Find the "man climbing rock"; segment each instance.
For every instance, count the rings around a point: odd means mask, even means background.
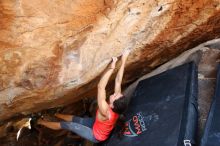
[[[64,129],[69,130],[77,134],[82,137],[95,143],[99,142],[104,141],[108,138],[118,119],[120,114],[123,114],[127,108],[128,104],[127,101],[128,101],[122,93],[121,89],[121,85],[124,72],[125,64],[128,56],[130,52],[130,50],[125,50],[122,55],[121,58],[122,63],[116,77],[115,81],[115,85],[114,94],[113,94],[109,97],[109,101],[107,101],[106,96],[106,91],[105,89],[110,77],[114,71],[117,60],[117,58],[113,56],[110,66],[106,72],[104,74],[98,84],[98,93],[97,97],[98,105],[98,109],[96,113],[96,117],[94,118],[83,118],[72,115],[55,114],[55,116],[61,119],[65,120],[65,122],[52,122],[41,119],[38,120],[38,124],[45,126],[51,129],[57,130]]]

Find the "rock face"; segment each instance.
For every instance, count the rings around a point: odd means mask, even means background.
[[[159,0],[155,1],[143,0],[133,1],[135,0],[74,0],[56,1],[44,0],[1,0],[0,3],[0,109],[0,120],[4,120],[9,118],[18,114],[26,114],[48,108],[67,104],[78,100],[85,97],[95,96],[96,87],[99,77],[109,63],[112,56],[119,56],[124,49],[131,47],[132,51],[127,64],[124,80],[124,84],[128,83],[134,80],[158,66],[173,58],[182,52],[208,40],[220,37],[220,0]]]

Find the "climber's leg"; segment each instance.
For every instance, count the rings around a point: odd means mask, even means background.
[[[62,129],[64,129],[69,130],[86,139],[95,143],[96,143],[100,142],[94,138],[96,137],[94,137],[92,128],[94,123],[94,119],[92,118],[86,118],[74,117],[73,120],[73,122],[61,122],[60,124]]]
[[[39,119],[37,123],[37,124],[42,125],[48,128],[55,130],[60,130],[61,129],[61,125],[60,122],[53,122],[45,121],[41,119]]]
[[[55,116],[58,118],[62,119],[66,121],[70,121],[68,122],[72,121],[72,120],[74,116],[73,115],[69,115],[56,113]]]
[[[74,116],[72,120],[72,122],[74,122],[88,127],[92,128],[95,121],[95,119],[90,117],[80,118],[82,117]]]

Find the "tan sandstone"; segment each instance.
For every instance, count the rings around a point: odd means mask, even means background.
[[[182,52],[208,40],[220,37],[220,0],[125,0],[56,0],[52,1],[48,0],[0,0],[0,120],[4,120],[19,114],[27,114],[49,108],[68,104],[83,98],[96,95],[96,87],[99,77],[110,61],[112,56],[120,56],[124,49],[132,49],[131,54],[128,59],[124,81],[124,85],[133,81],[162,64],[175,57]]]

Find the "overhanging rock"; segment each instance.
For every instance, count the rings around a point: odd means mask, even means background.
[[[124,49],[129,48],[133,48],[127,63],[124,84],[134,80],[158,66],[173,58],[182,52],[210,39],[216,38],[220,36],[220,4],[219,0],[199,0],[195,1],[191,0],[186,1],[178,0],[163,0],[153,1],[141,0],[137,1],[129,0],[118,1],[104,0],[78,0],[74,2],[70,0],[62,1],[36,0],[31,1],[23,0],[1,0],[0,5],[0,95],[0,120],[4,120],[21,113],[26,114],[48,108],[67,104],[88,96],[95,96],[95,88],[97,84],[98,78],[110,61],[111,56],[119,56]]]

